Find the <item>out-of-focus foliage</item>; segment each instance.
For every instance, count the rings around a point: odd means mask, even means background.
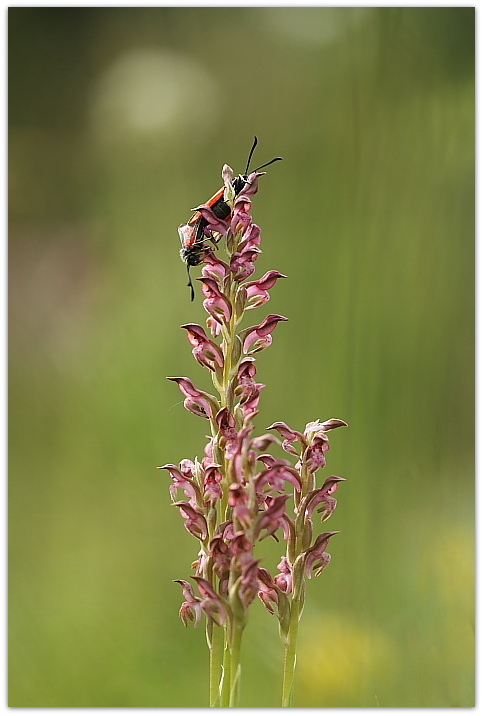
[[[333,435],[326,474],[346,476],[329,529],[342,531],[331,543],[332,565],[309,588],[301,629],[295,706],[469,706],[473,705],[473,477],[474,9],[462,7],[345,8],[15,7],[9,9],[10,335],[10,563],[10,706],[206,706],[207,655],[203,630],[184,629],[176,614],[182,597],[172,579],[185,578],[195,557],[194,542],[169,504],[167,475],[154,466],[201,454],[206,425],[183,409],[180,394],[166,375],[187,375],[207,390],[205,372],[194,362],[180,324],[204,321],[200,293],[191,305],[178,249],[177,226],[219,187],[223,162],[241,171],[255,133],[260,164],[281,153],[285,161],[269,168],[253,206],[265,240],[256,275],[274,267],[290,277],[276,286],[267,310],[292,319],[277,329],[273,347],[260,356],[258,380],[266,384],[257,421],[260,429],[280,419],[301,430],[308,420],[341,417],[351,426]],[[241,705],[265,707],[280,704],[281,653],[275,620],[255,604],[244,643]],[[267,545],[272,566],[282,552],[275,542]]]

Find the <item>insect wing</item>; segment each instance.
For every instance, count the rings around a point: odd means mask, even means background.
[[[178,231],[181,242],[183,249],[186,249],[194,246],[197,240],[199,219],[201,219],[201,214],[198,220],[193,223],[189,222],[185,224],[179,226]]]
[[[207,205],[211,207],[218,202],[223,199],[224,195],[225,187],[223,187],[215,193],[206,203],[205,201],[206,205]]]

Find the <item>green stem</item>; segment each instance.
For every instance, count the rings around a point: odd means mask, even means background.
[[[243,626],[241,625],[235,620],[233,626],[231,646],[230,689],[230,695],[229,706],[233,707],[238,705],[241,667],[240,662],[241,644],[243,632]]]
[[[220,707],[228,707],[230,704],[230,697],[231,677],[230,673],[231,665],[231,657],[229,643],[227,638],[225,638],[225,644],[223,664],[223,676],[221,692],[221,700]],[[227,634],[230,625],[225,625],[225,633]]]
[[[215,624],[212,623],[210,646],[210,707],[218,706],[220,702],[220,692],[221,670],[223,635],[223,629]]]
[[[298,629],[300,610],[300,606],[298,600],[293,600],[291,606],[291,612],[290,625],[285,644],[283,681],[282,692],[282,707],[291,707],[293,698],[294,681],[296,661],[296,649]]]
[[[240,663],[240,652],[243,627],[236,619],[230,618],[224,626],[222,637],[222,628],[213,625],[212,638],[210,645],[210,706],[231,707],[237,703],[239,687]],[[222,348],[224,355],[224,362],[222,375],[217,377],[215,385],[220,395],[220,405],[233,413],[234,403],[234,393],[233,376],[237,362],[234,358],[237,322],[235,314],[235,305],[236,287],[229,276],[225,290],[233,309],[230,321],[222,330]],[[220,454],[215,457],[223,467],[224,480],[222,484],[223,492],[219,507],[219,514],[223,522],[230,518],[230,509],[228,505],[228,488],[232,478],[230,467],[230,461]],[[212,435],[217,438],[218,448],[220,452],[217,426],[212,422]],[[223,665],[221,665],[223,644]]]

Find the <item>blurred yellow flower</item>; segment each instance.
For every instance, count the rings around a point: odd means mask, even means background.
[[[374,693],[374,706],[378,706],[378,685],[384,684],[398,664],[397,645],[383,632],[372,624],[366,625],[356,622],[345,614],[339,613],[330,613],[318,618],[307,613],[301,623],[296,695],[301,706],[351,705],[351,700],[366,691],[371,699]]]

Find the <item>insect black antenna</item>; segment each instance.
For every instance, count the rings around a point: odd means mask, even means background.
[[[248,173],[249,167],[253,153],[258,143],[258,139],[255,135],[253,144],[249,153],[246,169],[244,175],[246,176]]]
[[[194,301],[195,295],[194,287],[191,279],[190,272],[190,266],[191,265],[187,264],[188,284],[186,285],[190,288],[191,294],[191,301]]]
[[[283,160],[283,158],[281,157],[277,157],[266,163],[260,166],[256,169],[253,171],[259,171],[259,170],[272,164],[277,161]]]

